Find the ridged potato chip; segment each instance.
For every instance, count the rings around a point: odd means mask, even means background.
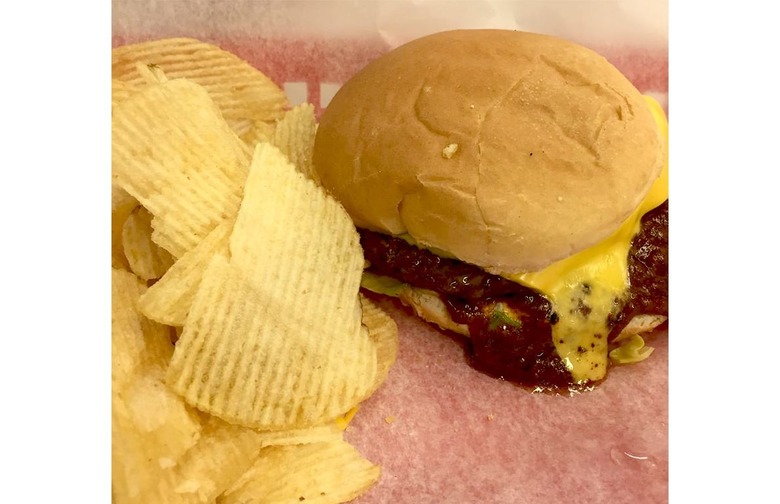
[[[356,230],[344,208],[296,170],[275,147],[264,143],[257,147],[244,192],[244,198],[230,240],[230,259],[215,255],[204,276],[182,331],[168,373],[168,384],[194,406],[233,423],[265,429],[310,425],[336,418],[368,396],[377,376],[377,346],[361,323],[361,311],[358,295],[363,259]]]
[[[289,103],[283,91],[265,75],[235,55],[211,44],[188,38],[169,38],[116,47],[112,52],[112,77],[136,86],[142,85],[145,81],[142,75],[138,72],[137,63],[159,67],[169,79],[187,78],[204,87],[215,102],[231,127],[238,126],[245,120],[271,122],[281,118]]]
[[[260,456],[248,471],[217,499],[218,504],[231,504],[312,502],[322,504],[336,504],[351,500],[363,493],[377,481],[380,475],[380,468],[364,458],[354,447],[342,439],[328,442],[289,446],[267,447],[261,451]]]
[[[112,193],[111,197],[112,205],[112,267],[129,271],[130,267],[124,253],[122,241],[122,236],[124,224],[126,220],[135,208],[139,205],[138,201],[117,185],[112,184]]]
[[[139,91],[143,86],[135,84],[129,82],[116,79],[112,79],[112,111],[120,103]]]
[[[300,172],[320,185],[321,181],[312,164],[312,152],[317,126],[313,104],[303,103],[289,110],[282,119],[278,122],[270,140],[295,166]]]
[[[377,373],[370,393],[372,393],[382,385],[397,357],[398,347],[398,332],[397,325],[393,319],[378,306],[361,293],[360,298],[362,309],[362,323],[368,330],[370,338],[377,344]]]
[[[342,438],[343,433],[338,420],[325,424],[293,429],[274,431],[262,431],[263,437],[263,446],[284,446],[305,444],[338,440]]]
[[[139,309],[146,317],[161,323],[178,327],[183,326],[201,280],[204,271],[212,256],[219,254],[224,255],[228,253],[229,236],[232,231],[233,220],[226,220],[221,223],[206,236],[202,241],[176,261],[170,269],[152,286],[142,295],[139,301]]]
[[[112,162],[114,182],[138,200],[153,216],[154,241],[178,258],[196,245],[222,221],[235,215],[241,201],[242,189],[250,162],[250,153],[245,145],[226,124],[214,103],[203,88],[192,82],[180,79],[149,85],[117,105],[112,118]]]
[[[258,143],[270,141],[274,133],[276,127],[275,123],[271,123],[262,121],[250,121],[248,120],[233,126],[239,136],[245,143],[249,147],[253,150]]]
[[[122,247],[131,271],[143,280],[159,279],[174,263],[173,257],[165,250],[152,241],[151,214],[144,208],[140,206],[134,209],[125,221],[122,233]]]

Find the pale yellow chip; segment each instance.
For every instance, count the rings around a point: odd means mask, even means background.
[[[152,466],[155,470],[159,467],[164,468],[181,457],[198,439],[201,428],[198,415],[187,407],[181,399],[164,385],[165,370],[160,366],[151,366],[143,369],[128,386],[113,396],[113,423],[118,435],[114,447],[114,454],[118,456],[136,450],[143,455],[140,466],[129,468],[129,472],[141,470],[141,466]]]
[[[177,345],[168,375],[168,384],[194,406],[230,422],[264,429],[305,426],[326,422],[349,410],[369,394],[377,375],[377,346],[362,325],[358,292],[363,263],[357,230],[342,207],[292,166],[275,147],[262,143],[256,150],[241,207],[230,240],[231,259],[215,255],[203,277]]]
[[[293,108],[285,114],[284,118],[277,124],[270,141],[274,145],[280,149],[302,174],[320,184],[320,180],[312,165],[312,152],[317,126],[313,104],[303,103]]]
[[[112,255],[112,267],[129,271],[131,270],[124,253],[122,241],[122,236],[124,224],[127,219],[134,209],[139,205],[138,201],[117,185],[112,184]]]
[[[362,494],[376,482],[380,475],[380,468],[364,458],[354,447],[342,440],[335,440],[330,442],[278,447],[267,447],[262,450],[259,457],[249,470],[216,500],[221,504],[281,503],[310,502],[322,504],[336,504],[349,501]]]
[[[233,225],[233,220],[226,220],[221,223],[208,234],[206,238],[176,261],[170,269],[152,286],[142,295],[139,304],[140,311],[149,318],[158,322],[173,326],[183,326],[204,272],[212,256],[219,254],[224,255],[228,253],[228,241]]]
[[[153,216],[153,240],[177,258],[190,250],[221,222],[235,215],[238,209],[250,159],[249,150],[223,120],[219,111],[203,88],[190,81],[180,79],[150,85],[117,105],[112,118],[112,161],[114,181],[142,204]]]
[[[142,89],[142,86],[129,82],[116,79],[112,79],[112,111],[117,105]]]
[[[214,45],[188,38],[172,38],[145,42],[118,47],[112,50],[112,77],[139,86],[145,82],[138,70],[137,63],[158,66],[169,79],[187,78],[203,86],[215,102],[231,127],[245,120],[272,122],[281,118],[289,102],[283,91],[265,75],[237,56]]]
[[[122,247],[131,271],[143,280],[159,279],[174,263],[173,257],[165,250],[152,241],[151,215],[144,207],[138,206],[130,214],[123,225],[122,238]]]
[[[150,486],[143,496],[146,500],[141,502],[170,503],[191,503],[212,502],[249,469],[260,454],[263,447],[270,446],[285,446],[298,444],[327,442],[341,439],[342,433],[333,423],[304,429],[277,431],[259,431],[229,424],[214,417],[209,417],[204,424],[201,436],[195,445],[175,461],[171,460],[159,474],[159,479],[156,485]]]
[[[175,502],[192,503],[212,502],[249,468],[257,457],[264,443],[264,436],[260,432],[228,424],[212,417],[204,425],[202,435],[198,442],[178,460],[162,475],[158,485],[147,497],[147,502],[171,503]]]
[[[175,350],[168,377],[168,384],[194,406],[233,423],[267,429],[311,425],[333,419],[366,397],[376,377],[376,348],[366,331],[358,330],[351,334],[345,330],[332,335],[328,324],[333,318],[324,316],[318,321],[258,290],[246,280],[243,272],[216,255],[206,271]]]
[[[163,476],[166,467],[194,446],[200,434],[201,427],[198,415],[189,409],[181,398],[168,389],[164,382],[166,368],[173,351],[168,328],[147,320],[137,312],[136,306],[138,298],[145,288],[144,284],[130,272],[112,269],[112,490],[116,502],[146,502],[143,497],[154,489]]]
[[[342,439],[343,434],[343,430],[340,425],[340,420],[336,420],[325,424],[308,427],[275,431],[262,431],[263,442],[263,446],[284,446],[313,443],[331,441]]]
[[[398,332],[397,325],[393,319],[371,300],[361,294],[360,298],[362,307],[362,323],[368,330],[370,338],[377,344],[377,374],[371,391],[372,395],[384,382],[392,366],[396,361],[398,350]]]
[[[112,389],[116,392],[120,391],[146,367],[153,366],[167,366],[173,354],[173,349],[168,328],[149,320],[138,312],[137,306],[139,298],[146,289],[146,285],[133,274],[123,270],[112,268]]]
[[[253,150],[258,143],[265,142],[270,142],[273,136],[276,126],[275,124],[262,121],[250,121],[248,120],[235,126],[237,133],[242,140]]]

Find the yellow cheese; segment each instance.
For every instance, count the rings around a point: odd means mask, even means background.
[[[551,302],[560,320],[553,326],[553,337],[557,352],[571,373],[575,382],[603,379],[606,372],[608,355],[607,335],[609,331],[607,320],[615,305],[625,295],[628,285],[627,261],[631,240],[639,230],[641,217],[668,199],[668,163],[665,161],[662,172],[641,204],[613,235],[596,245],[555,263],[541,271],[506,277],[544,293]],[[646,97],[648,103],[664,139],[668,137],[668,124],[662,107],[652,98]]]

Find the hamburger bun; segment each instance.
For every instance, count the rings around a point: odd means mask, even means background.
[[[459,30],[434,34],[408,43],[373,61],[339,90],[321,117],[313,153],[315,169],[324,186],[343,204],[359,227],[394,235],[405,235],[420,246],[441,252],[494,273],[511,274],[536,271],[595,244],[612,234],[640,203],[660,173],[665,159],[665,144],[646,102],[636,88],[606,59],[585,47],[551,36],[503,30]]]

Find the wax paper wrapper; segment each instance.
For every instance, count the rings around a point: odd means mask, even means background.
[[[389,301],[382,304],[399,324],[400,353],[385,385],[364,404],[345,435],[366,457],[383,467],[380,483],[358,499],[358,503],[537,503],[544,502],[623,503],[656,503],[668,501],[668,385],[667,334],[661,331],[648,341],[656,350],[644,363],[612,369],[608,380],[592,391],[572,397],[538,394],[480,374],[468,366],[462,344],[411,316],[408,312]],[[562,36],[597,50],[622,71],[642,92],[655,96],[666,108],[668,84],[667,55],[668,6],[666,1],[557,0],[543,1],[325,1],[113,0],[113,46],[162,37],[185,36],[213,42],[247,60],[284,88],[293,103],[312,102],[319,114],[342,84],[370,60],[407,41],[429,33],[456,28],[497,28],[526,30]]]

